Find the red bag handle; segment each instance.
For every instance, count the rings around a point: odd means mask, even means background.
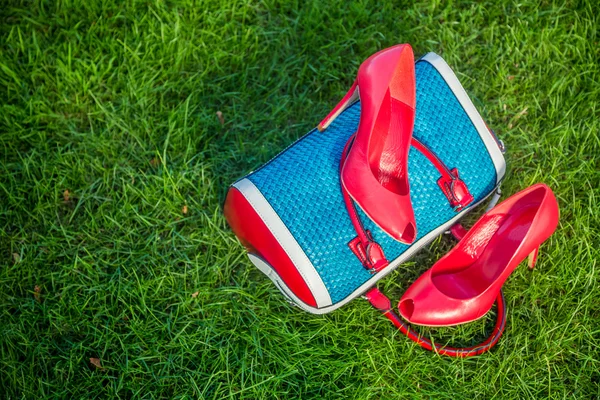
[[[488,351],[496,344],[503,333],[506,323],[506,305],[502,290],[500,291],[496,300],[497,310],[497,319],[493,330],[489,337],[483,342],[474,346],[461,348],[457,348],[438,344],[420,335],[406,322],[401,319],[393,310],[389,298],[382,293],[379,289],[373,287],[365,296],[372,306],[380,311],[387,318],[406,336],[411,340],[428,350],[433,351],[439,354],[454,357],[470,357],[482,354]]]

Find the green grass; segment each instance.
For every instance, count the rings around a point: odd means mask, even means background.
[[[268,1],[115,1],[4,1],[0,8],[0,387],[4,398],[295,398],[419,399],[596,398],[600,397],[600,250],[600,121],[600,7],[596,1],[425,2]],[[532,274],[520,267],[505,285],[509,313],[507,331],[494,350],[483,356],[462,360],[441,357],[418,348],[360,299],[329,315],[314,316],[289,306],[273,285],[252,266],[223,219],[221,207],[228,184],[265,162],[317,123],[347,90],[361,61],[376,50],[401,42],[411,42],[418,56],[433,50],[448,60],[486,119],[508,146],[509,173],[503,189],[507,195],[541,180],[552,186],[561,205],[562,219],[556,234],[543,246],[538,269]],[[407,286],[453,244],[444,236],[378,285],[398,299]],[[458,328],[422,329],[440,341],[464,346],[484,336],[491,318]],[[99,358],[102,368],[91,365],[90,358]],[[223,126],[215,114],[223,112]]]

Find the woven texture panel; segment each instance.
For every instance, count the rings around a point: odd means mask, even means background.
[[[316,268],[329,292],[334,304],[344,299],[372,276],[362,265],[346,245],[356,235],[346,211],[340,189],[339,164],[344,144],[357,129],[360,113],[360,104],[356,103],[341,114],[324,132],[312,131],[248,177],[264,195],[298,242]],[[421,61],[416,63],[417,100],[415,124],[413,135],[437,154],[449,168],[456,167],[477,202],[493,191],[496,181],[496,169],[483,142],[470,119],[440,74],[427,62]],[[408,166],[412,203],[414,208],[418,233],[417,240],[454,217],[456,213],[450,206],[437,184],[440,174],[420,152],[411,147]],[[360,211],[362,220],[384,250],[388,260],[394,260],[410,247],[391,239]]]

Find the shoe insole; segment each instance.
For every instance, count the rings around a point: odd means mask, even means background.
[[[511,210],[490,240],[480,256],[473,264],[459,271],[453,272],[446,270],[432,276],[433,282],[438,289],[449,297],[464,299],[475,297],[486,289],[508,268],[508,264],[522,242],[529,229],[538,208],[534,203],[515,210]]]
[[[372,172],[380,184],[389,191],[404,196],[409,194],[407,160],[414,118],[414,110],[404,103],[392,97],[388,89],[381,105],[369,142],[369,163]]]

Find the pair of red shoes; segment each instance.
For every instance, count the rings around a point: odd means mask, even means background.
[[[346,108],[359,98],[361,102],[360,122],[353,143],[341,172],[342,184],[351,197],[380,228],[396,240],[410,245],[418,234],[411,201],[407,167],[416,105],[414,58],[411,45],[401,44],[374,54],[360,66],[355,82],[344,98],[317,127],[323,131]],[[490,310],[504,282],[521,261],[530,255],[530,267],[533,268],[539,247],[556,229],[559,216],[558,205],[550,188],[543,184],[537,184],[507,199],[484,215],[448,254],[422,275],[406,292],[399,303],[400,314],[411,323],[430,326],[446,326],[466,323],[482,317]]]

